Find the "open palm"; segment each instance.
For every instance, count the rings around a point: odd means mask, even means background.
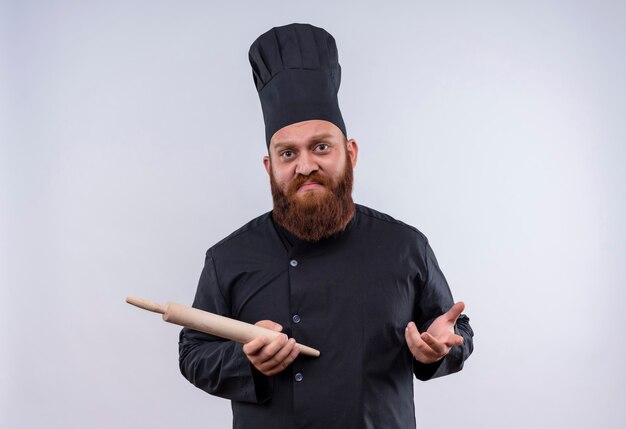
[[[464,310],[465,306],[463,302],[458,302],[451,307],[448,311],[435,319],[425,333],[420,333],[413,322],[409,323],[405,331],[405,337],[410,350],[414,357],[419,361],[423,363],[432,363],[437,361],[447,355],[451,348],[463,344],[463,337],[455,334],[454,327],[458,318]]]

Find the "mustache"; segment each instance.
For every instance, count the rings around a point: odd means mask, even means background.
[[[332,184],[329,178],[316,171],[308,175],[298,175],[292,182],[289,187],[289,194],[295,194],[302,185],[307,182],[314,182],[318,183],[323,186],[329,188]]]

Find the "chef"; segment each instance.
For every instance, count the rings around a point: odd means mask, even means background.
[[[412,379],[427,380],[459,371],[473,350],[473,333],[462,302],[456,303],[426,236],[413,227],[373,209],[352,202],[353,171],[358,159],[359,146],[347,133],[337,99],[342,74],[335,40],[326,30],[305,23],[275,27],[258,37],[250,47],[249,58],[263,113],[267,153],[263,161],[269,177],[274,209],[250,221],[208,250],[193,305],[198,308],[282,332],[271,342],[263,336],[242,344],[183,328],[179,344],[181,373],[192,383],[210,394],[232,400],[233,427],[244,429],[342,428],[402,429],[416,428]],[[294,341],[319,349],[320,357],[302,356]],[[237,150],[244,150],[247,143],[237,142]],[[393,150],[394,142],[383,142]]]

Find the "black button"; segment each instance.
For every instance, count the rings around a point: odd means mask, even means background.
[[[302,320],[301,319],[299,315],[298,314],[294,314],[292,317],[292,321],[297,324],[298,323]]]

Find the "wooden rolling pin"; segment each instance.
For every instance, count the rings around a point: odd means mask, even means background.
[[[246,343],[260,336],[264,336],[271,341],[281,333],[279,332],[257,326],[244,322],[229,318],[191,307],[186,306],[173,302],[169,302],[164,305],[149,300],[133,297],[127,297],[125,302],[146,310],[162,314],[164,321],[241,343]],[[300,344],[296,344],[302,354],[309,356],[317,357],[321,354],[319,351],[310,347]]]

